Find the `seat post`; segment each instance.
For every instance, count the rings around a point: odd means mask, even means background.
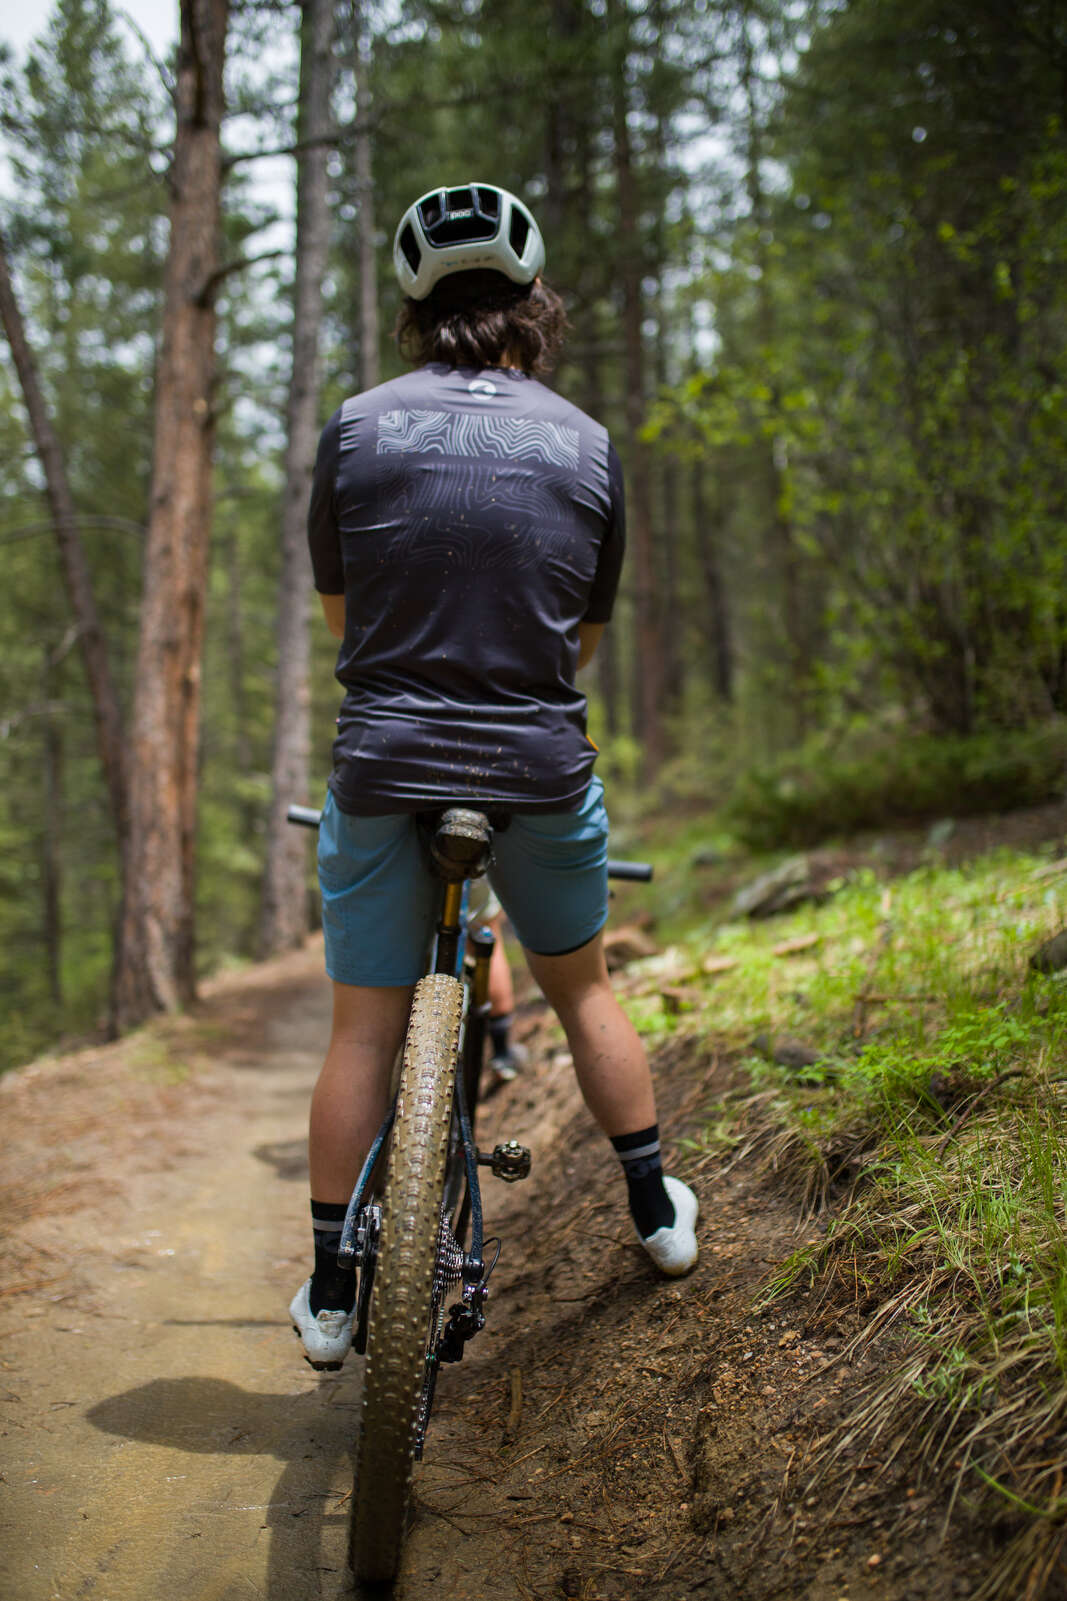
[[[464,883],[463,879],[446,883],[441,917],[437,927],[435,972],[454,974],[457,961],[461,911]]]
[[[458,962],[463,885],[466,880],[484,875],[491,858],[492,831],[486,815],[466,808],[454,807],[447,810],[440,816],[430,843],[430,852],[434,870],[446,882],[441,919],[437,927],[438,939],[434,966],[437,973],[454,973]]]

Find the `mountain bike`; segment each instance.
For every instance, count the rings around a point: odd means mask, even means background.
[[[468,927],[467,900],[469,883],[486,873],[491,862],[493,827],[507,827],[507,817],[456,807],[418,817],[432,871],[442,880],[441,907],[425,975],[415,987],[404,1045],[395,1071],[394,1099],[369,1151],[349,1203],[338,1256],[358,1270],[353,1346],[366,1360],[350,1529],[349,1560],[358,1580],[390,1582],[397,1572],[406,1528],[414,1463],[421,1459],[440,1368],[462,1360],[466,1344],[484,1327],[490,1276],[500,1256],[501,1241],[485,1238],[478,1168],[513,1183],[530,1174],[531,1152],[514,1140],[498,1143],[490,1154],[476,1148],[474,1129],[489,1007],[489,966],[496,939],[489,927]],[[653,871],[644,863],[608,861],[609,877],[648,880]],[[317,828],[319,812],[292,805],[288,820]]]

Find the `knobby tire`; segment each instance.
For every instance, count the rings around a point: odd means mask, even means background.
[[[403,1546],[411,1488],[418,1409],[425,1377],[433,1287],[463,1003],[463,986],[451,975],[431,974],[418,983],[413,999],[382,1205],[382,1230],[371,1302],[360,1434],[357,1448],[349,1556],[356,1577],[368,1582],[387,1582],[395,1576]]]

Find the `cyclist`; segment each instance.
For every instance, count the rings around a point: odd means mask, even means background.
[[[522,944],[531,972],[564,1026],[584,1100],[621,1160],[636,1234],[662,1272],[681,1275],[695,1264],[697,1201],[689,1187],[663,1174],[648,1059],[608,980],[601,941],[607,910],[607,816],[575,670],[589,661],[612,611],[624,543],[623,485],[618,459],[603,427],[539,382],[561,345],[566,323],[562,301],[540,278],[546,252],[537,224],[522,201],[495,185],[473,183],[428,192],[408,209],[395,232],[394,263],[405,297],[397,324],[398,345],[414,370],[345,401],[322,432],[310,498],[309,541],[314,578],[328,628],[340,641],[336,674],[344,690],[318,847],[327,970],[333,981],[333,1035],[312,1099],[309,1146],[315,1267],[289,1308],[310,1362],[341,1362],[350,1345],[356,1277],[337,1263],[338,1235],[359,1167],[385,1112],[389,1078],[434,917],[436,886],[423,864],[414,813],[456,801],[511,815],[495,836],[492,884]]]
[[[515,994],[511,971],[504,947],[503,912],[499,902],[485,878],[474,880],[470,892],[468,915],[473,923],[487,923],[496,937],[490,962],[488,991],[489,1009],[487,1025],[490,1047],[490,1071],[494,1088],[498,1088],[516,1078],[528,1057],[525,1047],[510,1040],[510,1031],[514,1020]]]

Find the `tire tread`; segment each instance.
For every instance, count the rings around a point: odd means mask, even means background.
[[[350,1557],[357,1578],[374,1582],[391,1581],[398,1566],[405,1532],[413,1466],[417,1412],[424,1377],[427,1335],[463,1005],[463,984],[451,975],[432,974],[416,985],[405,1046],[402,1074],[383,1198],[382,1230],[370,1312],[361,1422],[353,1500]]]

